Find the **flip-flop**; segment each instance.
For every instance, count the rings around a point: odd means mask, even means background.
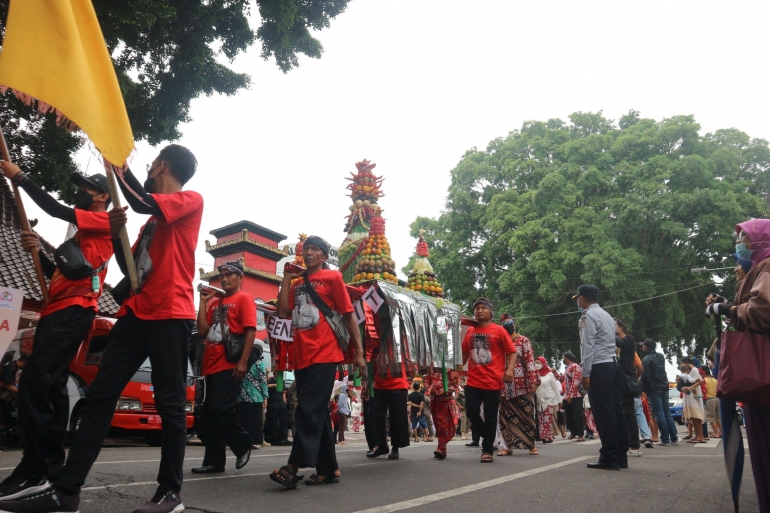
[[[294,489],[297,487],[297,483],[302,480],[305,476],[298,476],[290,466],[282,466],[277,472],[273,472],[268,475],[270,479],[288,489]]]
[[[305,482],[306,485],[319,485],[332,484],[339,483],[339,478],[335,476],[327,477],[323,480],[319,480],[319,476],[316,474],[312,474]]]
[[[491,453],[483,453],[480,461],[482,462],[480,463],[492,463],[493,461],[493,457]],[[488,458],[485,458],[485,456],[488,456]]]

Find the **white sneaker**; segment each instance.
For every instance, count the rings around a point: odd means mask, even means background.
[[[629,450],[628,453],[630,455],[639,457],[643,455],[643,452],[641,448],[640,448],[636,450]]]

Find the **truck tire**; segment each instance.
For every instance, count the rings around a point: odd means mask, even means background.
[[[161,430],[153,430],[151,431],[147,431],[144,435],[145,440],[148,445],[152,447],[161,447]]]

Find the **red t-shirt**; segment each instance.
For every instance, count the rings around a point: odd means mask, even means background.
[[[296,369],[303,369],[313,364],[324,363],[340,363],[344,358],[335,335],[321,312],[315,305],[305,289],[304,279],[300,279],[291,287],[289,299],[293,328],[294,365]],[[318,297],[323,300],[329,308],[343,315],[353,312],[353,308],[340,271],[323,269],[308,277]]]
[[[484,390],[501,390],[503,383],[503,377],[506,365],[506,356],[516,351],[512,339],[501,325],[491,324],[486,327],[470,327],[466,333],[462,343],[462,353],[469,353],[468,366],[468,376],[467,385]]]
[[[93,212],[80,209],[74,209],[78,230],[75,235],[86,260],[96,269],[109,261],[113,254],[113,247],[110,234],[108,212]],[[71,306],[80,306],[97,310],[97,299],[100,295],[107,269],[106,265],[99,274],[100,289],[98,293],[94,293],[92,287],[92,280],[90,276],[76,281],[68,280],[57,268],[52,276],[49,293],[51,300],[41,312],[42,317]]]
[[[392,377],[389,367],[386,369],[387,377],[382,377],[378,371],[376,361],[375,364],[375,368],[374,389],[381,390],[408,390],[409,388],[405,366],[403,360],[401,364],[402,370],[402,377]]]
[[[125,316],[129,307],[138,318],[146,320],[181,319],[196,319],[196,312],[193,301],[193,283],[195,269],[194,254],[197,243],[203,209],[203,198],[195,191],[182,191],[170,194],[152,194],[163,213],[163,219],[158,219],[152,216],[143,227],[139,237],[133,248],[141,290],[138,295],[133,295],[123,303],[116,317]]]
[[[220,303],[224,309],[225,315],[225,336],[231,334],[242,335],[248,327],[256,330],[256,306],[254,300],[248,293],[241,291],[221,299],[211,299],[207,306],[206,319],[209,326],[206,341],[206,345],[202,363],[202,375],[205,376],[225,370],[232,370],[237,365],[226,360],[219,318]]]

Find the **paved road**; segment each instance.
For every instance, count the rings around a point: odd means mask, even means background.
[[[562,512],[578,513],[610,510],[615,512],[694,511],[701,513],[732,512],[732,503],[727,486],[721,449],[715,440],[708,445],[686,444],[648,449],[642,457],[630,459],[630,468],[619,472],[587,470],[584,463],[596,460],[599,440],[580,443],[565,440],[539,447],[541,456],[531,456],[522,451],[511,457],[496,457],[493,464],[479,464],[480,452],[457,439],[450,444],[448,460],[440,461],[431,458],[436,445],[421,442],[402,450],[400,461],[389,461],[383,457],[373,460],[365,458],[365,444],[361,435],[352,435],[348,444],[336,447],[343,476],[340,484],[317,487],[300,486],[295,490],[284,490],[267,478],[267,473],[286,462],[288,447],[265,448],[254,452],[250,463],[240,471],[234,470],[234,458],[230,455],[226,474],[202,477],[192,475],[189,470],[202,462],[203,447],[189,444],[186,456],[183,498],[189,512],[236,513],[255,511],[333,513],[357,512],[376,513],[395,511],[419,512],[468,513],[473,511]],[[103,449],[81,496],[81,512],[129,512],[153,495],[160,449],[131,445],[113,446]],[[741,512],[758,512],[748,461],[741,501]],[[0,478],[8,475],[21,456],[18,451],[3,451],[0,455]]]

